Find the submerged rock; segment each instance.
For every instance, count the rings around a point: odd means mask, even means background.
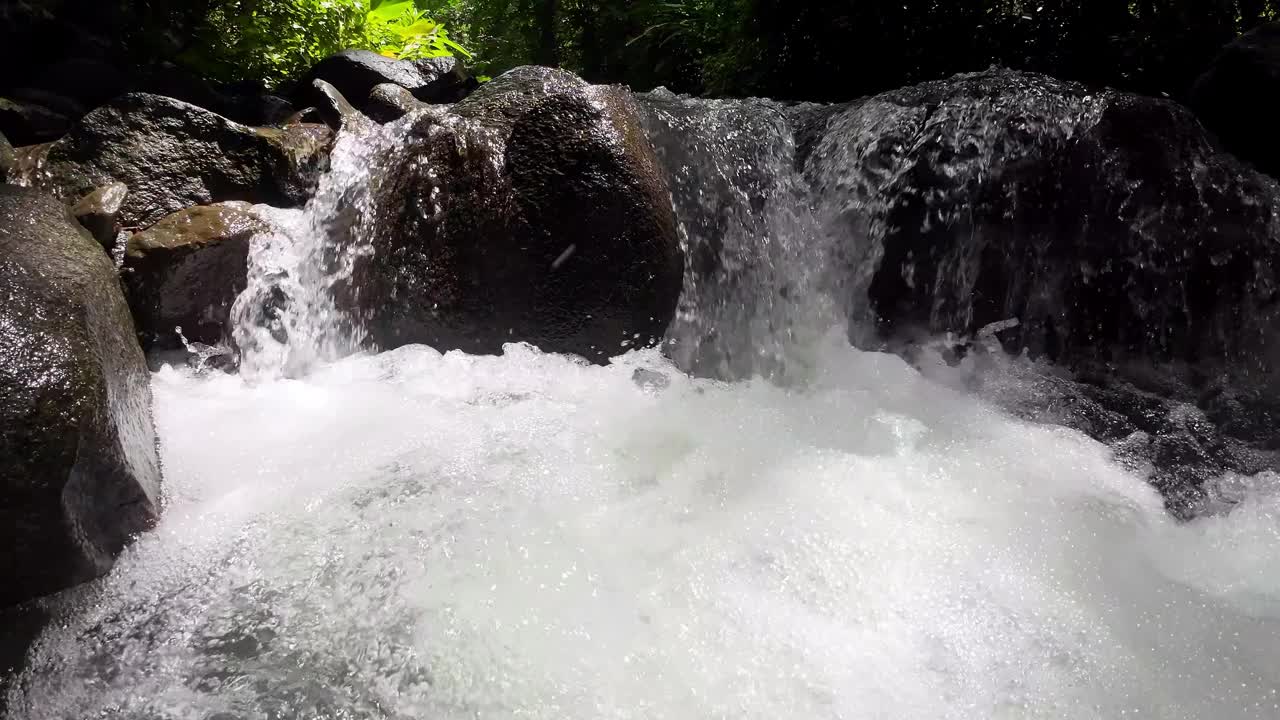
[[[215,205],[191,207],[168,216],[147,230],[133,235],[127,245],[122,276],[126,294],[144,349],[176,349],[184,345],[176,329],[189,341],[212,346],[224,340],[232,304],[246,285],[248,251],[252,237],[264,229],[262,221],[249,212],[249,203],[229,202]]]
[[[1274,177],[1280,178],[1280,135],[1276,129],[1280,114],[1280,23],[1269,23],[1250,31],[1228,45],[1198,80],[1192,91],[1192,105],[1207,127],[1220,138],[1228,150]]]
[[[1227,390],[1240,408],[1230,423],[1217,422],[1218,445],[1247,451],[1280,448],[1280,303],[1274,268],[1280,266],[1280,185],[1218,150],[1189,110],[1167,101],[1091,89],[1034,75],[993,70],[900,90],[851,104],[832,116],[804,169],[836,241],[836,265],[845,268],[853,337],[862,345],[901,344],[949,333],[968,338],[994,323],[1005,350],[1053,361],[1114,398],[1151,397],[1208,411],[1206,397]],[[1147,456],[1158,472],[1180,467],[1231,469],[1253,465],[1251,460],[1206,452],[1199,458],[1168,451],[1175,432],[1131,423],[1153,438]],[[1170,498],[1190,498],[1206,473],[1174,472]]]
[[[499,352],[503,343],[527,341],[547,351],[575,353],[600,362],[636,346],[657,343],[672,318],[681,287],[682,258],[668,191],[628,93],[616,88],[590,86],[566,72],[533,67],[516,69],[487,85],[448,112],[420,117],[379,192],[373,255],[356,274],[354,301],[363,311],[373,342],[386,349],[412,343],[483,353]]]
[[[121,182],[129,187],[129,195],[120,212],[120,222],[127,227],[146,227],[168,214],[192,205],[231,200],[268,203],[279,206],[299,205],[306,202],[330,142],[296,126],[280,129],[246,127],[196,106],[156,95],[132,94],[117,99],[85,116],[66,136],[49,147],[36,182],[66,199],[76,199],[104,183]]]
[[[364,110],[374,88],[383,84],[390,84],[403,88],[420,101],[431,103],[452,103],[460,100],[477,87],[477,83],[456,58],[445,57],[411,61],[394,59],[368,50],[347,50],[329,57],[317,64],[299,85],[297,101],[306,104],[314,104],[313,80],[327,81],[358,107]]]
[[[152,525],[159,511],[160,470],[151,411],[150,379],[112,263],[60,202],[35,190],[0,185],[0,399],[0,580],[0,607],[59,591],[105,574],[129,539]]]

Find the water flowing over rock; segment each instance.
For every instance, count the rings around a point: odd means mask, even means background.
[[[1207,127],[1215,133],[1229,150],[1274,177],[1280,178],[1280,134],[1275,130],[1280,115],[1280,23],[1269,23],[1261,26],[1245,34],[1227,46],[1197,82],[1192,92],[1192,105]]]
[[[132,235],[127,244],[122,272],[122,280],[144,349],[177,349],[186,341],[216,345],[228,339],[231,307],[246,285],[250,239],[266,230],[266,223],[250,212],[249,203],[228,202],[214,205],[192,207],[164,218],[146,231]]]
[[[769,101],[711,101],[686,99],[660,91],[640,96],[645,124],[668,178],[687,259],[679,312],[668,334],[668,352],[683,368],[703,375],[736,379],[758,374],[779,379],[803,373],[799,356],[822,332],[839,321],[825,285],[830,281],[827,240],[810,208],[807,187],[796,173],[797,149],[785,108]]]
[[[1075,380],[1046,381],[1078,411],[1054,411],[1024,392],[1020,412],[1048,422],[1065,423],[1117,445],[1137,464],[1146,463],[1177,513],[1195,513],[1202,483],[1226,470],[1251,474],[1277,465],[1275,344],[1280,330],[1273,273],[1280,234],[1280,192],[1275,183],[1220,151],[1190,113],[1171,102],[1091,89],[1035,75],[995,70],[912,87],[838,106],[782,106],[760,101],[702,101],[655,93],[644,99],[691,255],[680,318],[671,331],[672,355],[684,368],[720,377],[803,375],[804,359],[786,340],[843,321],[859,347],[892,349],[923,363],[922,347],[951,334],[946,353],[955,364],[981,335],[1011,353],[1054,363]]]
[[[384,350],[414,343],[484,353],[499,353],[505,343],[527,341],[545,350],[574,353],[598,361],[659,340],[670,321],[679,294],[682,261],[667,191],[629,95],[620,89],[590,86],[569,74],[542,68],[524,68],[509,72],[452,109],[427,106],[388,126],[357,123],[340,137],[319,192],[300,219],[281,218],[285,233],[261,241],[251,266],[250,288],[237,304],[237,343],[249,364],[298,371],[317,359],[338,357],[369,342]],[[285,237],[321,239],[298,243]]]
[[[151,526],[159,510],[160,471],[151,412],[150,380],[111,261],[62,204],[36,190],[0,185],[0,398],[0,546],[0,607],[51,593],[105,574],[131,536]]]
[[[130,190],[119,217],[124,226],[146,227],[173,212],[192,205],[231,200],[261,202],[282,206],[302,205],[313,188],[330,140],[327,134],[307,125],[280,129],[247,127],[192,105],[156,95],[129,94],[95,110],[78,123],[67,136],[51,145],[34,182],[71,201],[107,182],[123,182]]]

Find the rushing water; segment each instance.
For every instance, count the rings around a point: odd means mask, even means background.
[[[1114,463],[1108,449],[1072,431],[1023,423],[960,390],[971,367],[937,367],[925,376],[894,356],[853,350],[828,303],[784,288],[821,288],[826,279],[802,269],[824,241],[785,177],[750,174],[756,160],[732,166],[734,135],[685,159],[658,142],[671,171],[689,173],[689,192],[718,187],[743,202],[675,193],[691,255],[714,227],[719,257],[743,284],[686,298],[667,361],[657,350],[634,352],[603,368],[513,344],[502,357],[474,357],[417,347],[339,359],[358,343],[358,325],[337,313],[326,291],[356,252],[375,161],[394,147],[347,134],[318,200],[255,245],[250,287],[238,306],[242,375],[162,369],[153,380],[169,501],[161,526],[129,549],[108,579],[66,595],[10,700],[14,718],[190,720],[481,718],[727,718],[958,719],[1019,718],[1276,718],[1280,708],[1280,478],[1224,479],[1219,491],[1237,503],[1231,513],[1177,524],[1145,481]],[[697,141],[740,118],[732,106],[693,106],[657,97],[649,121]],[[796,149],[790,139],[747,126],[780,154],[757,160],[780,172]],[[699,380],[680,371],[691,366],[731,377],[759,371],[791,382]]]

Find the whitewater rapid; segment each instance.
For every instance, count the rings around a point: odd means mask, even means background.
[[[894,356],[860,352],[830,337],[819,350],[814,379],[802,389],[689,379],[652,351],[632,353],[603,368],[513,344],[504,357],[473,357],[415,347],[328,364],[305,378],[248,383],[238,376],[165,368],[153,378],[169,498],[162,525],[129,549],[108,579],[65,596],[62,618],[44,635],[12,701],[13,717],[241,720],[277,718],[802,719],[1176,718],[1221,720],[1280,717],[1280,495],[1274,477],[1242,479],[1248,497],[1231,513],[1179,525],[1165,513],[1156,491],[1112,462],[1107,448],[1069,430],[1026,424],[929,380]]]

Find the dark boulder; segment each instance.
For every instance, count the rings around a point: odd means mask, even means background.
[[[414,97],[409,91],[400,86],[388,83],[384,83],[375,87],[370,94],[365,109],[369,117],[380,123],[388,123],[399,119],[411,112],[424,106],[423,102]]]
[[[1193,443],[1159,439],[1186,435],[1147,422],[1149,458],[1160,472],[1171,467],[1232,469],[1252,463],[1240,453],[1280,448],[1280,291],[1273,270],[1280,265],[1280,185],[1218,150],[1189,110],[1167,101],[1091,89],[1034,75],[991,70],[905,89],[851,104],[832,118],[805,168],[838,241],[836,265],[847,268],[853,338],[862,344],[888,342],[892,348],[949,333],[971,338],[990,326],[1007,351],[1051,361],[1125,402],[1137,392],[1180,406],[1199,407],[1219,444],[1239,457],[1227,463],[1221,454],[1170,451]],[[1184,503],[1207,476],[1201,471],[1175,472],[1165,495]],[[1225,393],[1235,402],[1231,423],[1217,422],[1210,400]]]
[[[374,223],[374,255],[357,274],[358,298],[374,342],[385,348],[415,343],[482,353],[499,351],[505,342],[527,341],[548,351],[575,353],[600,362],[632,347],[657,343],[672,318],[682,283],[682,258],[668,191],[629,94],[617,88],[590,86],[570,74],[544,68],[518,68],[487,85],[448,112],[428,113],[419,118],[382,177],[377,206],[386,210]]]
[[[183,346],[177,327],[188,341],[216,345],[224,339],[232,304],[246,285],[248,256],[251,238],[265,228],[263,222],[249,212],[249,204],[229,202],[215,205],[191,207],[168,216],[147,230],[133,235],[127,245],[122,276],[126,294],[144,349],[177,349]]]
[[[325,81],[317,79],[312,82],[316,104],[314,109],[323,122],[336,132],[345,126],[353,124],[367,123],[368,119],[347,100],[345,96],[333,86]]]
[[[1019,324],[1000,335],[1009,348],[1063,363],[1193,363],[1221,370],[1236,367],[1256,378],[1262,362],[1271,373],[1267,350],[1279,327],[1271,265],[1280,259],[1280,187],[1217,149],[1188,110],[1167,101],[1116,93],[1104,93],[1034,75],[992,71],[919,86],[858,103],[835,118],[808,168],[821,194],[864,193],[857,209],[842,216],[850,250],[876,262],[864,289],[882,334],[958,332],[971,335],[986,326],[1016,317]],[[860,163],[845,165],[841,146],[853,146]]]
[[[1259,27],[1239,38],[1227,46],[1198,80],[1192,90],[1192,106],[1207,127],[1219,137],[1228,150],[1274,177],[1280,177],[1280,134],[1276,129],[1280,119],[1280,23],[1271,23]]]
[[[72,122],[65,116],[41,105],[10,98],[0,98],[0,132],[20,146],[41,143],[57,139],[67,132]]]
[[[0,132],[0,183],[9,182],[11,177],[16,177],[17,167],[17,156],[13,147],[4,135]]]
[[[122,181],[130,190],[119,216],[125,227],[146,227],[168,214],[192,205],[234,200],[292,206],[306,202],[327,152],[330,137],[305,127],[293,126],[284,129],[256,128],[241,125],[206,110],[168,98],[143,94],[124,95],[89,114],[64,137],[50,147],[36,182],[71,201],[103,184]]]
[[[280,97],[270,94],[260,82],[252,82],[217,85],[198,75],[178,66],[165,63],[148,67],[130,82],[132,91],[172,98],[204,109],[241,124],[253,126],[278,126],[294,112],[292,104]]]
[[[0,185],[0,396],[0,566],[0,607],[55,592],[105,574],[131,536],[152,526],[159,508],[160,471],[151,412],[150,380],[112,262],[59,201],[35,190]]]
[[[122,183],[115,182],[107,184],[85,196],[71,208],[73,215],[108,252],[112,251],[121,228],[118,222],[118,215],[128,194],[128,188]]]
[[[362,110],[375,87],[382,84],[392,84],[403,88],[419,100],[430,103],[451,103],[460,100],[477,87],[477,83],[456,58],[436,58],[414,61],[398,60],[365,50],[346,50],[319,62],[298,85],[294,101],[302,106],[315,104],[313,81],[318,79],[326,81]]]

